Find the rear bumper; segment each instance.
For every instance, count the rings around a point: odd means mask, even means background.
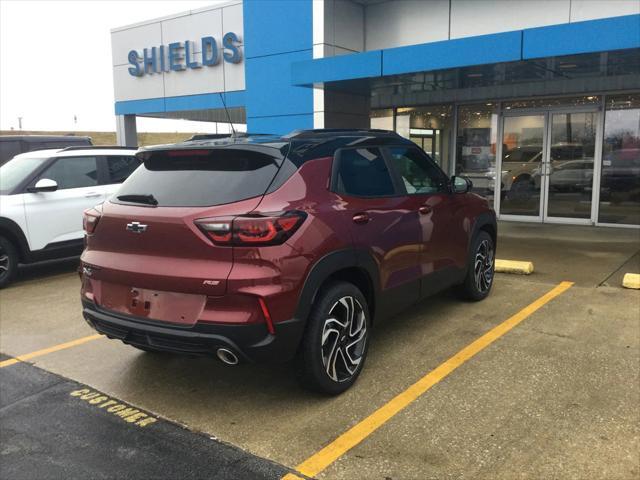
[[[151,321],[123,315],[102,309],[93,303],[83,299],[83,316],[93,329],[110,338],[121,339],[124,343],[136,346],[147,347],[174,353],[209,356],[214,355],[218,348],[223,347],[232,350],[239,358],[252,362],[286,362],[294,357],[303,333],[304,323],[296,319],[280,322],[275,325],[276,335],[269,335],[265,324],[235,325],[206,324],[200,323],[190,327],[176,326],[163,322]]]

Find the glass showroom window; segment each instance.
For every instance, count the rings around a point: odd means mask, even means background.
[[[607,97],[605,119],[600,194],[599,223],[640,225],[640,93]]]
[[[371,113],[370,124],[370,128],[375,129],[380,129],[394,131],[394,120],[393,116],[394,114],[393,109],[381,109],[379,110],[372,110]]]
[[[450,146],[453,124],[453,105],[431,105],[433,106],[400,108],[397,109],[396,126],[397,133],[413,141],[432,157],[445,172],[449,171]]]
[[[496,172],[495,168],[496,162],[496,148],[498,125],[497,105],[491,101],[483,104],[460,106],[458,110],[458,118],[455,173],[470,178],[474,185],[473,190],[477,193],[481,194],[492,200],[495,186]]]

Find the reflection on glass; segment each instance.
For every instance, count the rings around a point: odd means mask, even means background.
[[[497,120],[496,105],[491,102],[479,105],[460,106],[458,110],[457,148],[455,170],[456,175],[466,176],[472,180],[474,192],[487,197],[492,202],[495,188],[496,175],[495,166],[496,154]]]
[[[550,164],[547,170],[548,178],[548,199],[547,216],[552,217],[575,218],[591,219],[591,207],[593,188],[593,181],[595,141],[597,114],[593,113],[565,113],[552,115],[550,157]]]
[[[503,107],[505,111],[521,109],[546,108],[557,107],[577,107],[593,105],[597,105],[601,98],[592,94],[587,96],[569,97],[558,97],[534,99],[518,100],[506,102],[503,103]]]
[[[602,160],[602,169],[600,191],[599,222],[608,223],[640,225],[640,93],[607,98],[605,118],[605,127]]]
[[[452,127],[452,115],[453,109],[451,105],[433,105],[419,108],[397,108],[396,131],[401,135],[412,140],[436,161],[445,172],[449,172],[450,138]]]
[[[505,117],[504,122],[502,157],[502,196],[500,210],[501,214],[536,216],[540,216],[540,178],[543,155],[544,115],[525,115],[527,116]]]
[[[370,128],[375,129],[380,129],[394,131],[393,109],[381,109],[379,110],[372,110],[371,113],[370,124]]]

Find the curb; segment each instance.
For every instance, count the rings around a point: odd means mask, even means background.
[[[624,288],[635,289],[640,289],[640,274],[626,273],[623,278],[622,285]]]
[[[534,272],[534,266],[532,262],[528,261],[523,261],[505,260],[495,259],[495,271],[499,273],[506,273],[515,274],[528,275]]]

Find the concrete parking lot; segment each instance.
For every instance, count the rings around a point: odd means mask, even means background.
[[[332,479],[512,478],[634,479],[640,477],[640,291],[621,289],[622,274],[640,271],[640,230],[528,225],[502,223],[497,257],[533,261],[537,270],[532,276],[498,275],[491,297],[480,303],[464,303],[446,291],[376,328],[366,367],[355,387],[335,399],[318,396],[297,387],[291,366],[240,365],[231,369],[212,359],[143,353],[118,342],[97,337],[81,318],[75,259],[22,270],[19,281],[0,293],[0,384],[3,396],[0,408],[0,477],[59,478],[63,464],[66,477],[279,478],[283,475]],[[369,420],[382,407],[397,405],[397,396],[443,365],[455,367],[385,420]],[[492,340],[461,363],[458,353],[490,332]],[[116,414],[128,407],[144,415],[130,422]],[[563,281],[574,284],[544,302],[539,301]],[[39,351],[25,363],[6,364],[8,359]],[[368,433],[360,437],[340,436],[355,426]],[[492,332],[514,318],[513,328],[496,336]],[[157,420],[141,427],[135,423],[146,418]],[[104,396],[114,404],[90,403]],[[90,454],[70,455],[78,447]]]

